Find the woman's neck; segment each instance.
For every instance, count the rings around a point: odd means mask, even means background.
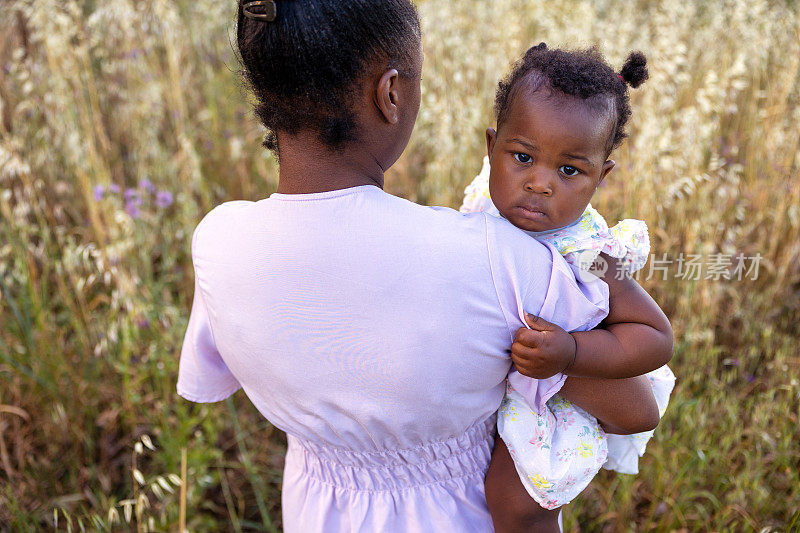
[[[280,134],[280,160],[278,192],[285,194],[301,194],[332,191],[362,185],[374,185],[383,189],[384,179],[384,171],[376,159],[352,145],[340,151],[331,150],[320,142],[314,133],[302,132],[295,135]]]

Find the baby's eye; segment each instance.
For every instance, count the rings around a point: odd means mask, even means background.
[[[575,176],[580,173],[580,170],[574,167],[567,165],[561,165],[563,166],[559,167],[559,171],[563,174],[570,177]]]
[[[514,158],[521,163],[527,163],[531,162],[532,158],[528,155],[523,153],[514,153]]]

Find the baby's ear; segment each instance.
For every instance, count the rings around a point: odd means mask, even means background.
[[[497,136],[497,132],[492,128],[488,128],[486,131],[487,154],[491,160],[492,153]]]
[[[600,177],[597,185],[602,182],[608,173],[613,169],[615,165],[615,161],[610,159],[605,161],[602,167]]]

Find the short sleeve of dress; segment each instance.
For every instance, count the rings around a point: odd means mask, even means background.
[[[550,243],[543,243],[550,251],[553,258],[553,265],[545,299],[539,312],[539,316],[549,321],[559,325],[567,331],[585,331],[595,328],[608,315],[609,307],[608,301],[609,293],[607,284],[599,278],[591,274],[585,273],[567,262]]]
[[[197,267],[195,262],[195,285],[193,301],[190,317],[181,352],[177,385],[177,393],[190,401],[203,403],[220,401],[228,397],[241,387],[224,362],[219,352],[214,339],[207,305],[204,298]],[[193,234],[192,251],[194,257],[198,232],[200,224]]]
[[[538,314],[541,318],[559,325],[567,331],[587,331],[597,326],[608,315],[608,287],[606,283],[590,274],[586,275],[567,263],[550,244],[546,244],[553,258],[552,269],[546,295]],[[508,378],[510,384],[526,401],[532,407],[541,413],[546,402],[561,389],[567,379],[563,373],[544,379],[534,380],[520,374],[513,369]]]
[[[487,215],[487,238],[493,277],[499,301],[507,320],[511,339],[519,327],[528,327],[524,317],[525,312],[530,312],[569,331],[587,330],[597,326],[608,314],[608,285],[596,276],[576,276],[574,270],[550,243],[541,243],[531,238],[505,220]],[[563,386],[566,376],[559,374],[544,380],[529,379],[513,369],[509,375],[509,382],[525,399],[531,407],[540,409]]]

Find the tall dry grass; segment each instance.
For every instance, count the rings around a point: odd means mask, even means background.
[[[180,521],[181,449],[188,450],[185,503],[189,530],[278,530],[283,439],[241,395],[220,405],[194,406],[174,394],[177,360],[193,292],[189,238],[196,223],[212,206],[230,199],[261,199],[276,189],[276,163],[259,145],[263,132],[248,109],[231,46],[233,2],[142,0],[10,0],[0,4],[0,459],[0,527],[18,531],[49,529],[109,529],[174,530]],[[781,1],[572,0],[467,2],[419,1],[426,39],[422,110],[409,148],[387,178],[387,189],[422,203],[459,205],[463,188],[479,169],[496,81],[527,47],[542,40],[553,46],[597,45],[616,66],[632,48],[644,50],[651,64],[651,79],[634,93],[630,138],[614,155],[618,165],[593,202],[609,219],[633,217],[648,221],[656,257],[673,263],[641,280],[671,316],[678,345],[672,365],[679,379],[670,407],[636,477],[602,474],[565,513],[567,530],[787,530],[800,528],[800,345],[800,43],[798,3]],[[683,280],[676,261],[680,256],[699,255],[705,265],[739,256],[761,257],[757,279],[714,276]]]

